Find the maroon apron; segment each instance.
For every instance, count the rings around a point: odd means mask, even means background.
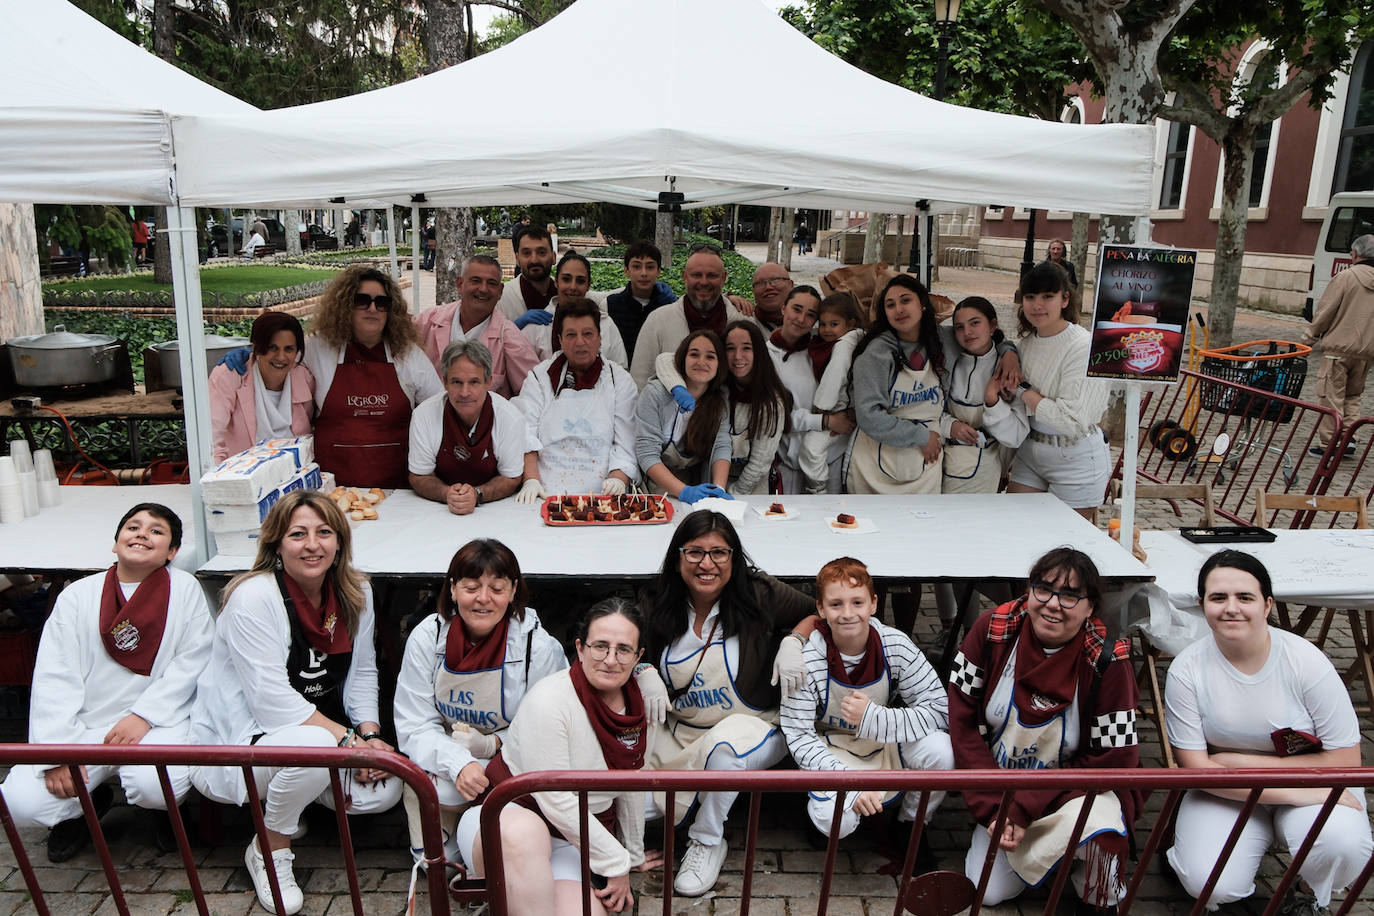
[[[400,384],[395,365],[391,362],[365,359],[354,341],[346,347],[343,361],[337,366],[333,380],[316,421],[315,448],[316,460],[324,470],[332,471],[340,485],[390,488],[407,487],[407,460],[411,404]]]

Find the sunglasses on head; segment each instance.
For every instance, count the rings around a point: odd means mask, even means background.
[[[693,244],[689,248],[689,254],[700,252],[708,252],[712,254],[719,255],[723,254],[721,246],[711,243],[698,242]]]
[[[356,292],[353,297],[353,305],[355,309],[365,310],[374,304],[378,311],[389,311],[392,304],[392,299],[389,295],[383,294],[375,296],[361,292]]]

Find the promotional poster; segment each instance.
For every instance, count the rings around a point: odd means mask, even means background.
[[[1187,325],[1197,259],[1196,250],[1108,245],[1099,247],[1099,272],[1095,292],[1091,348],[1086,376],[1092,377],[1177,382],[1184,349],[1184,330]]]

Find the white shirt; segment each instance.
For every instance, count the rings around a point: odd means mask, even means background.
[[[450,343],[462,340],[480,340],[491,321],[490,315],[467,332],[462,329],[459,315],[455,313],[450,332]]]
[[[444,408],[447,398],[446,392],[427,398],[416,408],[411,418],[408,460],[408,471],[418,476],[435,474],[436,458],[442,441]],[[520,477],[523,472],[523,463],[527,442],[527,436],[524,415],[509,401],[494,392],[489,392],[493,407],[493,422],[492,441],[497,460],[497,475],[504,477]]]

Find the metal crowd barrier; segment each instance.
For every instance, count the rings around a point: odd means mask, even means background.
[[[969,916],[978,916],[998,846],[991,843],[978,880],[959,892],[959,880],[911,875],[930,791],[999,791],[1003,796],[993,832],[999,834],[1017,789],[1081,791],[1091,796],[1116,789],[1165,793],[1164,805],[1152,823],[1144,813],[1135,825],[1135,836],[1150,835],[1134,862],[1126,862],[1125,895],[1118,905],[1118,916],[1127,916],[1140,891],[1151,861],[1165,852],[1165,837],[1172,835],[1172,820],[1185,791],[1207,787],[1250,790],[1233,828],[1189,916],[1200,916],[1264,788],[1286,787],[1331,789],[1321,810],[1276,887],[1262,916],[1275,916],[1344,788],[1362,790],[1374,785],[1374,768],[1203,770],[1141,768],[1136,770],[1098,769],[922,771],[775,771],[753,772],[644,771],[533,772],[497,784],[481,810],[481,837],[489,876],[503,874],[500,813],[507,804],[536,791],[578,792],[580,836],[587,837],[589,792],[654,791],[666,793],[663,810],[672,811],[677,791],[738,790],[748,801],[745,856],[739,904],[739,916],[750,913],[762,793],[788,793],[800,799],[811,790],[837,791],[836,806],[842,806],[847,793],[876,790],[924,793],[911,832],[892,915],[950,916],[968,909]],[[841,818],[833,818],[815,912],[825,916],[834,879]],[[673,914],[673,828],[665,818],[662,914]],[[1374,873],[1372,854],[1333,916],[1347,916]],[[504,881],[487,880],[486,894],[492,916],[509,916]],[[1053,916],[1071,870],[1058,867],[1042,913]],[[591,914],[590,852],[584,841],[580,846],[583,887],[583,914]],[[1090,805],[1085,804],[1066,846],[1066,855],[1076,851]]]
[[[368,749],[304,748],[243,746],[149,746],[0,744],[0,765],[32,764],[42,766],[69,765],[91,838],[117,912],[122,916],[130,914],[123,887],[91,798],[80,776],[81,765],[156,766],[183,866],[199,916],[210,916],[198,869],[167,773],[167,766],[226,765],[242,767],[248,793],[248,806],[261,849],[267,848],[261,801],[252,772],[253,766],[325,767],[331,769],[331,783],[340,839],[340,853],[346,872],[354,916],[364,916],[363,900],[345,805],[345,793],[339,770],[366,768],[383,770],[405,781],[419,799],[426,861],[443,863],[443,846],[437,795],[433,782],[419,766],[399,754]],[[52,910],[16,826],[0,792],[0,821],[38,916],[50,916]],[[451,910],[444,867],[427,869],[428,897],[431,916],[449,916]],[[271,855],[263,857],[277,909],[281,910],[280,887]]]

